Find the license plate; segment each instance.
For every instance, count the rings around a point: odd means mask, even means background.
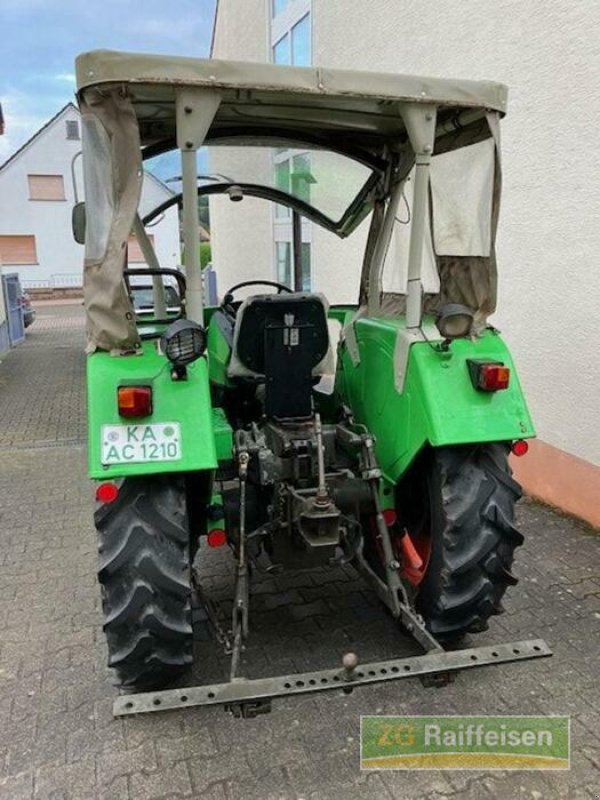
[[[102,448],[102,464],[106,465],[170,461],[181,460],[181,442],[180,425],[176,423],[156,423],[154,424],[110,425],[102,426],[101,434]]]

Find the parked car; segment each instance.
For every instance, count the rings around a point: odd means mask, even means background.
[[[152,285],[145,284],[143,285],[134,285],[130,286],[130,292],[135,314],[138,319],[151,318],[154,313],[154,307],[153,290]],[[165,299],[168,315],[179,314],[181,307],[181,302],[179,294],[175,286],[166,284],[164,288],[165,290]]]
[[[23,311],[23,315],[24,327],[27,328],[32,325],[35,320],[36,316],[36,312],[32,305],[30,296],[27,292],[23,292],[21,296],[21,304]]]
[[[126,270],[126,282],[128,287],[130,299],[135,313],[136,319],[150,322],[154,317],[154,294],[151,274],[146,274],[148,270]],[[176,316],[181,312],[182,302],[177,280],[170,275],[163,275],[162,279],[166,308],[168,317]]]

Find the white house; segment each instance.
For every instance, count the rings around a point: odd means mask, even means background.
[[[9,349],[10,343],[8,331],[8,323],[6,309],[6,303],[4,295],[4,287],[1,278],[1,266],[2,262],[0,257],[0,356]],[[3,135],[5,130],[3,112],[1,104],[0,105],[0,135]]]
[[[597,151],[600,102],[596,88],[600,65],[600,49],[594,32],[600,23],[600,4],[544,0],[467,3],[462,0],[421,0],[416,4],[390,0],[219,0],[211,56],[219,58],[501,81],[509,85],[509,109],[503,125],[503,195],[498,242],[499,302],[493,321],[503,332],[517,361],[539,435],[527,457],[515,461],[519,479],[531,493],[600,526],[600,408],[595,370],[600,281],[596,258],[600,248],[598,197],[600,159],[588,157]],[[291,230],[287,220],[258,200],[233,205],[221,200],[211,202],[212,257],[221,285],[253,277],[284,279],[289,273]],[[311,288],[326,293],[331,302],[356,301],[365,225],[343,243],[317,226],[303,226],[303,255]],[[236,177],[241,161],[227,157],[224,147],[211,162],[211,170]],[[278,158],[252,157],[253,168],[272,181]],[[400,246],[401,225],[396,234]]]
[[[84,199],[81,166],[80,113],[70,102],[50,120],[0,167],[0,262],[5,273],[18,272],[23,288],[49,288],[78,287],[82,286],[83,247],[74,242],[71,226],[71,212],[75,201]],[[176,204],[161,217],[159,222],[148,229],[162,267],[176,267],[180,262],[178,210]],[[172,196],[171,189],[146,171],[142,192],[141,209],[142,215]],[[132,239],[129,249],[129,261],[141,265],[143,258],[136,242]]]

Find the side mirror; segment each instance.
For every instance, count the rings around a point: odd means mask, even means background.
[[[86,215],[85,202],[77,202],[72,209],[72,231],[74,240],[79,244],[83,245],[85,242],[86,220]]]

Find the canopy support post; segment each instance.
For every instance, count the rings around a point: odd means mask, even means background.
[[[187,284],[186,295],[186,310],[188,319],[203,324],[203,292],[199,248],[200,239],[197,200],[197,148],[190,148],[181,151],[182,167],[183,232],[184,248],[184,264]]]
[[[368,288],[368,316],[375,316],[380,312],[381,306],[382,274],[385,260],[392,236],[398,208],[404,185],[404,179],[399,179],[396,183],[389,198],[381,230],[379,233],[370,264]]]
[[[303,292],[302,251],[302,223],[300,214],[297,210],[292,210],[292,236],[293,280],[293,288],[295,292]]]
[[[159,270],[160,266],[154,249],[138,213],[136,215],[133,226],[133,230],[140,246],[145,261],[149,268],[153,270]],[[152,276],[154,316],[157,319],[165,319],[167,315],[165,292],[162,276],[156,274]]]
[[[185,253],[184,263],[187,283],[186,306],[188,319],[203,325],[203,291],[199,249],[200,235],[197,194],[197,152],[204,140],[220,103],[219,93],[205,89],[182,89],[177,92],[176,103],[177,127],[177,145],[181,152],[182,168],[183,234]]]
[[[436,110],[435,106],[417,103],[403,105],[401,113],[415,156],[415,179],[413,197],[412,221],[409,250],[407,295],[406,308],[406,330],[417,329],[421,326],[422,312],[422,270],[423,248],[428,210],[429,173],[435,138],[436,126]]]

